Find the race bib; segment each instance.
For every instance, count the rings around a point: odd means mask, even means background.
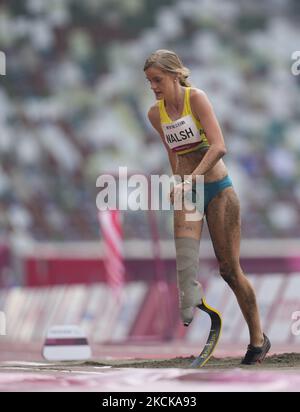
[[[187,146],[201,143],[202,138],[198,129],[193,120],[191,115],[188,115],[168,124],[162,124],[162,128],[167,145],[173,150]]]

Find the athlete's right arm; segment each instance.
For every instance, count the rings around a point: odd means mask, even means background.
[[[163,131],[161,127],[159,111],[158,107],[155,105],[150,108],[150,109],[148,113],[148,118],[150,122],[154,129],[158,132],[165,147],[167,151],[171,167],[174,176],[176,173],[177,157],[176,153],[173,153],[167,145],[164,138]]]

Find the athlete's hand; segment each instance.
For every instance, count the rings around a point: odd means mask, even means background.
[[[192,187],[192,183],[190,182],[184,181],[184,182],[177,184],[173,187],[170,193],[170,200],[173,205],[176,201],[176,203],[181,204],[183,198],[187,192],[191,191]]]

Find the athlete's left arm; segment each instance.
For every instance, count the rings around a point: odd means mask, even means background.
[[[209,170],[213,168],[218,161],[226,154],[226,148],[222,132],[212,106],[206,94],[200,90],[195,90],[191,96],[191,107],[194,114],[199,120],[202,125],[210,147],[201,161],[194,171],[193,171],[191,176],[194,181],[197,175],[205,175]]]

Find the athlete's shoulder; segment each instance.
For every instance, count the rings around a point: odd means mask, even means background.
[[[206,92],[201,89],[195,88],[191,88],[190,97],[190,103],[192,108],[196,111],[200,109],[206,109],[211,106],[211,104],[207,95]]]
[[[159,111],[158,102],[155,103],[155,104],[151,106],[148,112],[148,117],[151,123],[155,125],[159,123],[160,123],[160,115]]]
[[[191,87],[190,94],[190,101],[192,102],[196,102],[203,101],[207,99],[208,99],[206,92],[204,90],[197,88]]]

